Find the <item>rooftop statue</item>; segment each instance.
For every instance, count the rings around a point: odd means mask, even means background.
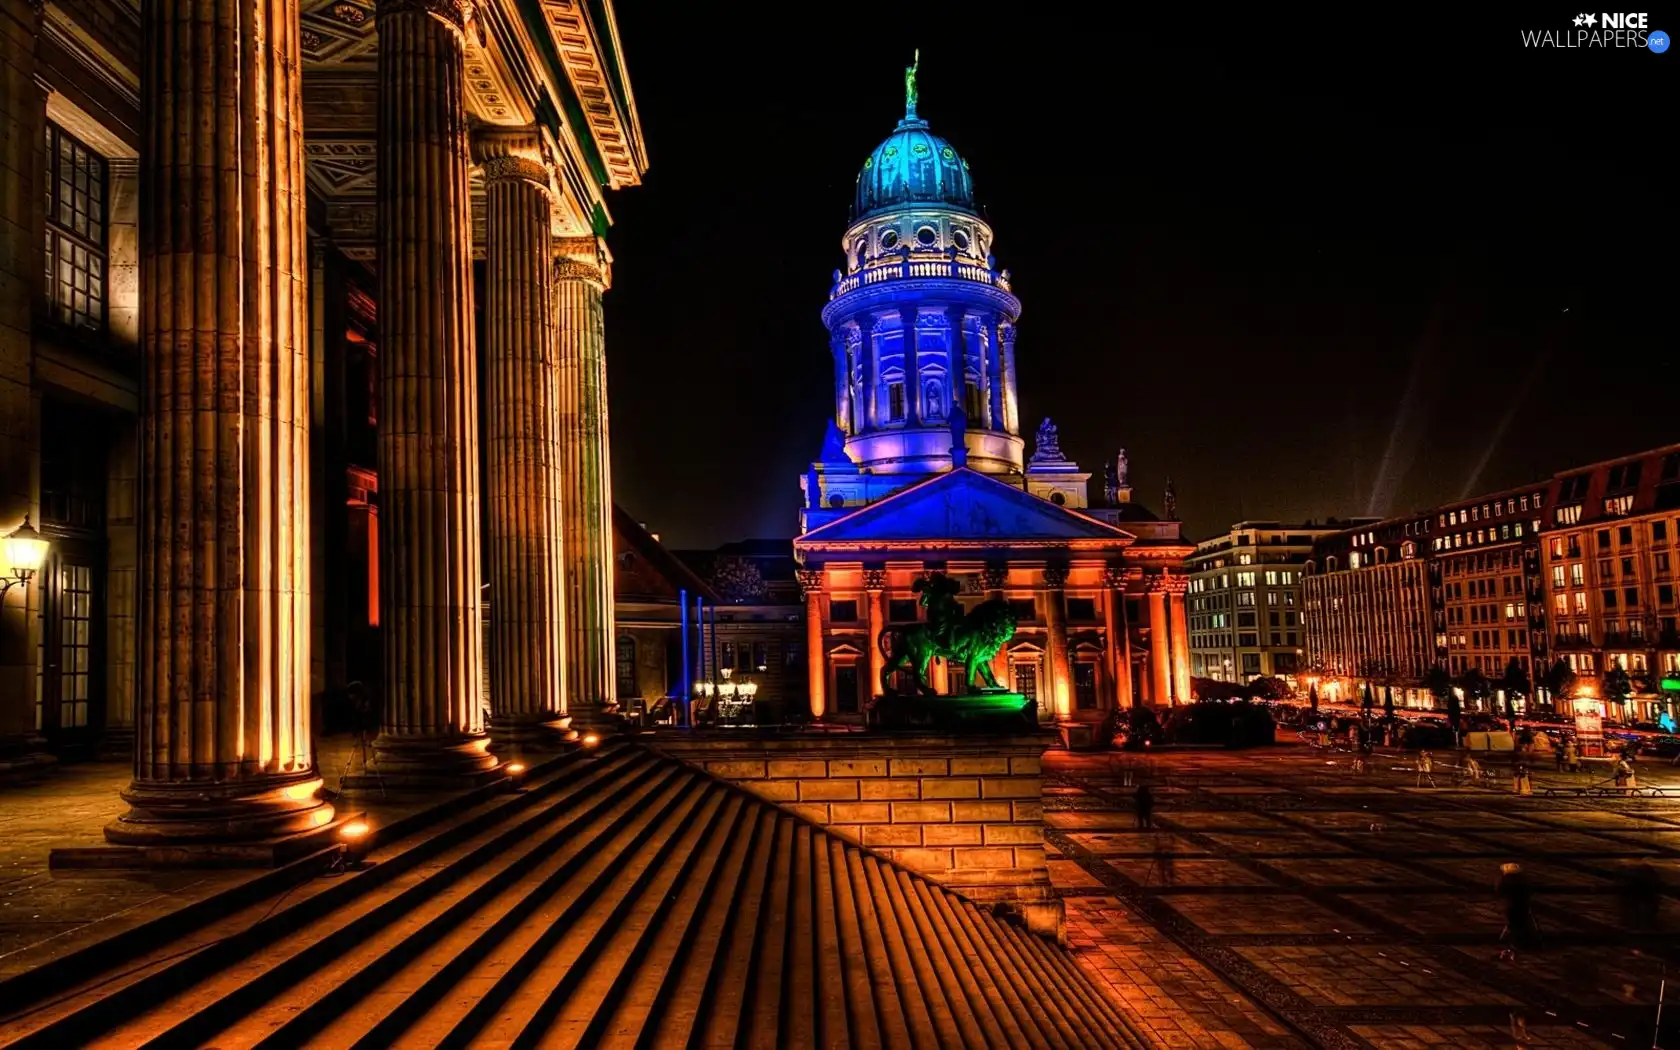
[[[1119,488],[1129,488],[1129,459],[1125,448],[1121,447],[1118,452],[1115,465],[1116,481]]]
[[[975,689],[1002,690],[990,667],[994,656],[1014,636],[1017,621],[1006,600],[990,598],[966,614],[957,598],[961,588],[958,582],[942,573],[934,573],[912,584],[922,606],[927,609],[927,621],[910,626],[892,626],[881,632],[877,642],[886,660],[880,675],[883,693],[895,695],[888,682],[899,669],[908,669],[915,678],[917,691],[924,696],[935,695],[928,681],[929,664],[936,655],[961,664],[969,670],[964,692]]]
[[[1031,457],[1032,460],[1041,462],[1062,460],[1062,455],[1059,446],[1059,438],[1058,429],[1049,417],[1045,417],[1037,429],[1034,452]]]
[[[917,119],[917,104],[918,100],[917,75],[919,64],[919,47],[915,52],[912,66],[905,68],[906,120]]]

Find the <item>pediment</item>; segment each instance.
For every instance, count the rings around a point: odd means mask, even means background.
[[[1124,530],[1029,494],[992,477],[966,468],[958,468],[907,488],[796,538],[795,547],[811,550],[838,549],[875,544],[928,544],[937,546],[996,547],[1020,546],[1119,549],[1133,543],[1136,537]]]

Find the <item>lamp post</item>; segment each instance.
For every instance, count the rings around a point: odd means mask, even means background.
[[[3,543],[5,574],[0,576],[0,601],[13,586],[27,587],[44,562],[49,548],[49,541],[34,528],[26,515],[20,525],[5,536]]]
[[[716,700],[716,711],[719,716],[723,714],[726,705],[731,715],[736,714],[740,705],[753,703],[759,684],[748,679],[735,680],[733,676],[734,668],[725,667],[718,670],[722,680],[717,682],[699,682],[694,685],[695,700]]]

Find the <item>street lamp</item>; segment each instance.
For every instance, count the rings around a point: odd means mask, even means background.
[[[15,584],[26,587],[44,562],[49,548],[49,541],[34,529],[26,515],[21,524],[4,537],[4,563],[9,573],[0,576],[0,600]]]

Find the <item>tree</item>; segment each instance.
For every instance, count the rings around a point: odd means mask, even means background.
[[[766,584],[758,566],[751,560],[740,557],[725,557],[719,559],[713,568],[710,581],[715,589],[724,600],[736,604],[746,604],[762,600],[766,594]]]
[[[1532,695],[1533,687],[1526,669],[1516,657],[1512,657],[1506,667],[1499,684],[1505,693],[1506,717],[1514,725],[1516,718],[1515,699],[1519,696],[1526,699]]]
[[[1308,696],[1310,709],[1315,712],[1319,711],[1320,699],[1316,682],[1312,682],[1309,686],[1309,692]]]
[[[1429,692],[1434,696],[1440,706],[1445,707],[1448,699],[1453,696],[1453,685],[1451,677],[1446,668],[1436,663],[1425,675],[1424,683]]]
[[[1574,693],[1577,686],[1577,676],[1565,659],[1560,657],[1547,671],[1542,680],[1551,698],[1555,710],[1559,701],[1570,699]]]
[[[1276,701],[1288,699],[1292,694],[1288,686],[1280,677],[1263,677],[1255,680],[1251,683],[1249,689],[1254,699],[1265,701]]]
[[[1479,669],[1472,667],[1465,671],[1459,678],[1459,685],[1465,700],[1475,703],[1479,710],[1481,705],[1492,693],[1492,686],[1488,679]]]
[[[1633,691],[1632,681],[1626,669],[1617,664],[1606,672],[1603,678],[1602,686],[1605,701],[1625,705]]]
[[[1384,719],[1389,722],[1393,722],[1395,714],[1393,691],[1392,685],[1385,686],[1384,704],[1383,702],[1384,714]]]
[[[1371,712],[1374,706],[1374,696],[1371,684],[1368,680],[1362,687],[1361,704],[1364,716],[1367,720],[1370,718]]]

